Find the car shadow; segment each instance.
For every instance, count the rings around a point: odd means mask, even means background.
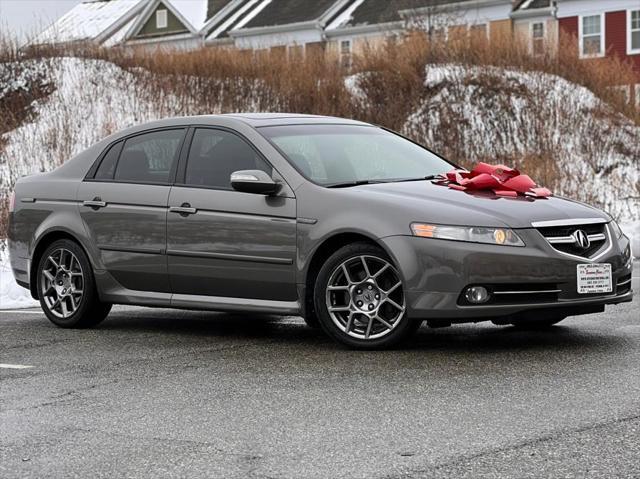
[[[348,350],[332,341],[320,330],[308,327],[301,318],[253,314],[242,314],[195,311],[148,310],[116,311],[98,328],[105,331],[145,333],[158,336],[177,335],[195,338],[220,339],[227,341],[246,341],[271,343],[323,350]],[[430,329],[425,323],[412,338],[391,350],[408,353],[431,352],[466,353],[495,353],[515,351],[577,351],[581,353],[621,347],[627,340],[604,326],[593,329],[593,324],[565,323],[542,330],[529,331],[507,326],[496,326],[486,322],[477,324],[465,324],[439,329]]]

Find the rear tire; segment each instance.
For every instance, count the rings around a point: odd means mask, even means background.
[[[37,270],[37,284],[39,301],[44,312],[48,319],[59,327],[68,328],[87,328],[95,326],[104,320],[110,311],[112,304],[104,303],[99,300],[92,268],[87,256],[81,247],[73,241],[66,239],[62,239],[54,242],[46,249],[41,258]]]
[[[413,320],[407,317],[403,287],[400,276],[390,259],[382,249],[369,243],[359,242],[344,246],[328,258],[320,270],[315,282],[314,293],[315,310],[321,327],[333,339],[353,349],[385,349],[400,343],[414,333],[420,326],[423,321]]]

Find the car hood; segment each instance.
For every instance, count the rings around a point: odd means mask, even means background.
[[[396,203],[405,212],[411,214],[411,221],[422,221],[440,224],[484,226],[508,226],[512,228],[531,228],[532,222],[556,220],[592,218],[601,218],[608,221],[608,216],[603,212],[588,205],[561,197],[539,198],[519,197],[513,198],[501,197],[487,191],[473,193],[455,190],[426,181],[416,181],[363,185],[349,189],[356,195],[367,195],[369,200]]]

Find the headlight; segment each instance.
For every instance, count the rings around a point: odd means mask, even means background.
[[[413,223],[411,229],[414,235],[419,237],[461,241],[510,246],[526,246],[520,238],[513,230],[504,228],[471,227],[453,226]]]

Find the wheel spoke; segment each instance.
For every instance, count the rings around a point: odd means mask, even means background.
[[[346,266],[346,264],[342,264],[342,269],[348,284],[348,285],[352,285],[353,283],[350,276],[348,269]]]
[[[47,280],[53,283],[55,279],[54,275],[49,271],[47,270],[43,270],[43,273]]]
[[[347,291],[349,290],[349,286],[329,286],[328,289],[330,291]]]
[[[368,267],[366,262],[366,258],[363,256],[360,257],[360,258],[363,265],[366,276],[366,278],[372,277]]]
[[[373,318],[369,316],[369,320],[365,334],[365,339],[369,339],[369,335],[370,337],[373,322]]]
[[[393,325],[388,322],[382,318],[378,315],[374,316],[374,319],[381,323],[390,330],[393,329]]]
[[[383,292],[387,295],[391,294],[394,291],[403,284],[399,281],[396,284],[389,289]]]
[[[375,279],[377,278],[389,268],[390,268],[390,265],[387,263],[378,271],[373,275],[374,280]]]
[[[404,311],[405,307],[398,304],[398,303],[389,298],[386,298],[384,302],[389,303],[400,311]]]
[[[329,307],[329,311],[334,312],[339,312],[350,311],[350,306],[346,305],[348,306],[335,306]]]
[[[354,313],[352,312],[350,312],[348,316],[348,319],[345,328],[345,332],[348,333],[351,329],[353,323]]]

